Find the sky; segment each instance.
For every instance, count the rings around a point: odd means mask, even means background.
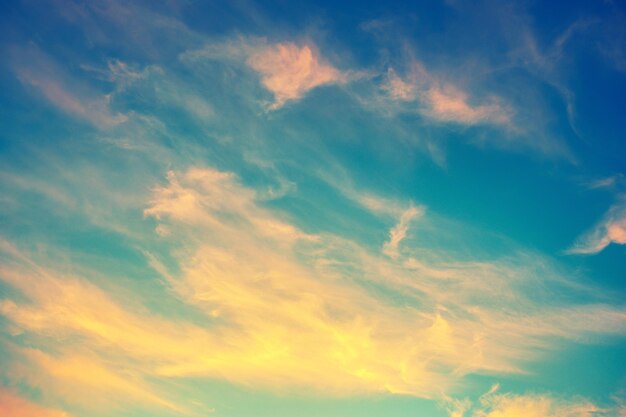
[[[17,0],[0,2],[0,290],[0,415],[17,417],[626,417],[626,7],[622,1],[361,1]]]

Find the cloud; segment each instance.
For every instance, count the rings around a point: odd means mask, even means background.
[[[0,303],[0,311],[21,336],[12,341],[28,340],[28,346],[12,349],[29,371],[12,371],[12,377],[85,408],[93,397],[108,407],[131,403],[146,407],[175,408],[177,394],[162,387],[169,381],[191,376],[224,380],[261,390],[296,391],[328,396],[387,392],[434,398],[458,384],[466,374],[478,372],[522,372],[521,363],[538,358],[554,337],[579,339],[589,335],[620,334],[626,330],[625,312],[608,305],[553,305],[535,302],[539,289],[557,281],[541,259],[520,256],[515,262],[441,261],[451,256],[441,252],[433,256],[404,248],[402,262],[332,233],[310,234],[295,226],[284,213],[265,206],[263,193],[244,185],[233,173],[198,167],[183,171],[170,171],[165,182],[154,187],[144,215],[155,222],[156,234],[139,238],[138,247],[165,245],[169,254],[146,250],[148,262],[167,284],[159,300],[179,303],[181,310],[174,316],[159,314],[142,304],[142,293],[123,289],[105,278],[106,290],[90,281],[99,274],[84,266],[79,277],[50,260],[65,258],[51,253],[44,262],[6,242],[1,245],[3,257],[0,279],[12,289]],[[408,222],[420,213],[418,208],[406,210],[395,233],[397,245]],[[93,369],[94,379],[86,382],[80,370]]]
[[[141,375],[136,375],[132,367],[119,362],[113,367],[101,358],[95,357],[91,353],[74,352],[66,348],[64,353],[55,355],[50,354],[37,349],[31,349],[25,348],[18,352],[24,361],[30,365],[28,369],[16,370],[19,374],[33,385],[45,392],[50,396],[63,398],[66,402],[77,405],[84,409],[114,410],[130,404],[141,405],[148,408],[157,409],[161,408],[172,411],[182,412],[183,408],[163,399],[163,393],[153,392]]]
[[[112,112],[110,108],[111,95],[96,93],[86,85],[64,73],[57,63],[34,46],[29,46],[22,48],[12,48],[10,55],[10,59],[17,78],[24,84],[34,87],[54,106],[60,110],[73,116],[86,121],[101,129],[111,128],[128,120],[127,115]]]
[[[524,394],[500,392],[500,384],[494,384],[488,392],[482,395],[474,402],[467,398],[461,400],[449,397],[445,397],[441,404],[448,412],[450,417],[622,417],[624,412],[623,403],[618,399],[613,398],[612,402],[601,407],[586,398],[579,396],[571,398],[555,395],[551,393],[536,393]]]
[[[119,51],[124,51],[124,55],[146,58],[153,62],[162,59],[170,59],[183,48],[200,41],[203,37],[192,30],[180,20],[181,4],[176,1],[161,5],[157,8],[149,7],[145,3],[114,0],[100,0],[86,4],[75,1],[67,1],[51,0],[47,10],[54,10],[66,23],[65,28],[74,26],[82,33],[90,48],[96,47],[105,49],[114,46]],[[128,24],[132,19],[133,25]]]
[[[274,94],[275,100],[270,109],[277,109],[289,101],[301,99],[307,92],[319,86],[344,82],[347,77],[338,70],[321,58],[314,45],[307,44],[299,45],[289,42],[284,42],[266,46],[252,53],[246,63],[261,75],[262,84]]]
[[[301,231],[260,206],[256,193],[240,184],[232,174],[197,167],[185,173],[170,173],[166,186],[158,187],[146,215],[155,217],[173,233],[167,237],[195,243],[178,259],[183,273],[178,277],[167,276],[183,299],[203,310],[208,316],[227,321],[244,332],[231,334],[230,346],[245,346],[238,356],[246,359],[253,353],[246,348],[254,344],[255,357],[263,357],[263,363],[252,360],[249,369],[235,368],[230,375],[236,381],[264,386],[282,386],[289,384],[332,393],[385,390],[429,397],[456,382],[445,375],[462,375],[470,371],[519,372],[516,362],[532,358],[550,336],[576,337],[592,332],[622,332],[625,325],[624,313],[604,305],[548,307],[535,304],[518,285],[533,286],[531,277],[538,273],[545,282],[551,274],[526,271],[514,265],[469,262],[442,266],[422,257],[417,267],[409,253],[401,265],[371,253],[357,243],[328,234],[312,236]],[[411,309],[396,305],[378,294],[365,291],[360,287],[368,282],[405,296]],[[391,238],[390,249],[400,242],[410,219],[420,214],[418,208],[406,210]],[[168,369],[173,375],[212,371],[191,361]],[[530,258],[518,260],[520,265],[536,265],[538,260]],[[332,377],[319,381],[318,371]],[[605,324],[600,323],[591,317],[602,317]]]
[[[626,196],[621,196],[618,203],[614,204],[605,215],[603,219],[591,230],[581,236],[577,241],[567,252],[571,254],[595,254],[600,252],[612,243],[621,245],[626,244]]]
[[[489,124],[508,126],[512,126],[512,111],[502,100],[494,96],[489,97],[487,103],[479,104],[471,104],[467,93],[451,84],[438,79],[427,71],[419,62],[412,63],[411,69],[406,79],[402,79],[393,68],[388,68],[386,83],[382,86],[392,100],[410,102],[417,100],[421,107],[417,110],[430,119],[441,122],[452,122],[466,125]]]
[[[481,398],[481,405],[471,413],[471,417],[592,417],[614,415],[588,401],[582,400],[568,400],[555,398],[549,395],[523,395],[501,394],[489,394]]]
[[[0,415],[7,417],[71,417],[71,415],[61,410],[46,408],[32,402],[6,389],[0,387]]]
[[[455,122],[469,125],[485,123],[506,125],[510,123],[510,114],[504,106],[499,103],[497,99],[491,99],[491,103],[473,106],[469,104],[467,94],[451,86],[443,88],[431,88],[426,92],[425,99],[428,107],[425,113],[433,119],[446,122]]]
[[[316,171],[316,176],[338,192],[344,197],[357,204],[371,213],[377,216],[389,218],[399,218],[406,209],[406,203],[388,196],[361,189],[354,184],[345,168],[336,162],[327,161],[322,169]]]
[[[420,136],[427,136],[433,122],[437,128],[474,126],[498,128],[498,133],[486,130],[466,132],[466,137],[475,143],[488,143],[502,149],[530,149],[546,155],[561,157],[574,161],[574,156],[566,143],[552,105],[546,98],[546,74],[550,72],[549,89],[556,87],[564,99],[569,113],[573,114],[573,96],[564,81],[564,73],[549,70],[550,64],[544,60],[526,24],[529,20],[521,5],[511,4],[502,8],[478,7],[472,10],[463,6],[463,13],[473,17],[456,23],[455,30],[470,38],[476,35],[473,25],[494,25],[493,33],[502,33],[501,38],[492,40],[492,46],[506,48],[509,52],[495,56],[481,49],[471,51],[459,50],[450,55],[429,52],[419,56],[414,50],[428,50],[430,46],[414,38],[404,38],[395,31],[394,36],[383,38],[382,60],[390,63],[382,77],[382,95],[372,94],[371,103],[366,103],[373,111],[377,109],[390,115],[398,122],[402,120],[398,115],[420,114],[424,119]],[[577,28],[565,32],[549,61],[557,60],[567,40]],[[446,137],[445,131],[440,131],[441,137]],[[440,39],[444,44],[448,40]]]
[[[408,230],[410,221],[417,217],[423,215],[425,209],[412,206],[403,212],[398,222],[389,232],[389,241],[385,242],[383,246],[383,253],[384,253],[392,258],[398,258],[398,246],[405,237]]]
[[[583,182],[583,185],[590,189],[616,189],[618,190],[626,184],[624,181],[624,175],[620,173],[610,176],[587,181]]]
[[[417,85],[411,82],[403,80],[396,72],[393,68],[389,67],[387,74],[387,83],[383,85],[383,89],[387,91],[392,99],[403,101],[412,101],[416,99],[418,94]],[[423,69],[420,65],[419,69]]]
[[[345,83],[358,75],[339,70],[322,57],[316,45],[311,42],[298,43],[290,41],[270,43],[264,38],[245,37],[229,38],[225,41],[210,40],[200,49],[187,51],[181,54],[180,58],[183,62],[192,63],[201,60],[214,60],[223,63],[233,62],[238,64],[242,63],[259,74],[262,86],[273,94],[275,100],[268,106],[269,110],[275,110],[283,106],[288,102],[300,100],[310,91],[320,86]]]
[[[202,64],[181,69],[177,61],[161,73],[137,70],[127,49],[108,48],[131,62],[110,61],[110,81],[117,84],[116,96],[104,95],[44,59],[35,66],[27,59],[15,66],[19,78],[62,111],[104,129],[119,126],[126,116],[113,110],[112,103],[126,103],[130,122],[112,132],[112,139],[135,145],[122,153],[85,142],[79,152],[87,157],[78,162],[75,153],[57,155],[58,172],[27,157],[20,158],[33,172],[2,174],[12,195],[20,188],[40,195],[18,222],[32,228],[32,236],[14,233],[24,252],[4,246],[0,272],[2,326],[1,347],[15,356],[2,380],[34,390],[47,400],[83,408],[85,415],[97,415],[95,408],[141,408],[180,412],[182,404],[195,411],[194,400],[177,392],[210,380],[247,386],[255,390],[297,391],[309,395],[338,396],[369,393],[401,393],[433,399],[451,390],[469,374],[524,372],[527,361],[539,361],[564,340],[584,341],[625,332],[626,318],[621,304],[600,304],[596,292],[581,291],[588,303],[571,301],[572,284],[541,255],[519,251],[490,258],[433,247],[413,247],[407,241],[410,224],[423,210],[361,189],[347,192],[347,197],[378,216],[378,223],[398,221],[389,231],[357,216],[351,219],[370,240],[352,240],[329,226],[316,224],[318,210],[332,211],[339,223],[353,214],[313,191],[315,202],[299,212],[290,205],[307,191],[289,201],[271,201],[258,184],[266,179],[239,157],[250,148],[293,174],[301,182],[311,165],[299,163],[320,157],[320,166],[326,166],[333,149],[322,151],[321,142],[311,141],[310,147],[284,148],[269,140],[268,132],[280,139],[303,132],[298,122],[286,121],[269,125],[232,100],[231,86],[244,84],[245,95],[258,89],[258,79],[274,97],[272,110],[302,98],[315,87],[346,82],[346,74],[330,64],[312,44],[258,42],[252,49],[233,42],[239,51],[223,51],[223,55],[255,70],[233,71],[224,64],[210,74]],[[417,69],[401,76],[389,69],[385,88],[392,102],[413,107],[425,117],[440,123],[508,125],[513,115],[503,101]],[[157,28],[149,26],[154,13],[139,20],[142,9],[96,7],[110,16],[139,51],[144,44],[160,51],[162,38],[191,49],[208,39],[198,36],[196,45],[162,35],[170,19],[161,20]],[[515,412],[520,403],[500,401],[485,406],[484,413]],[[424,219],[435,232],[466,239],[458,229],[447,229],[435,220]],[[58,205],[72,221],[50,229],[43,223],[56,223]],[[94,239],[87,250],[48,246],[44,243],[76,245]],[[106,26],[96,25],[104,44],[115,42]],[[207,130],[198,135],[186,119],[206,122]],[[553,412],[559,404],[543,408],[536,404],[522,410]],[[151,175],[169,170],[165,179],[156,180]],[[222,169],[203,166],[214,160]],[[109,178],[121,176],[121,187]],[[393,129],[396,119],[380,130]],[[121,235],[122,225],[134,232]],[[244,180],[228,170],[243,172]],[[378,89],[375,81],[365,88]]]
[[[15,334],[38,334],[59,343],[41,345],[37,348],[10,348],[20,360],[8,365],[10,377],[18,382],[27,382],[54,398],[62,398],[67,402],[89,408],[111,409],[123,404],[139,404],[181,411],[178,407],[164,399],[162,395],[141,378],[150,373],[150,366],[145,366],[145,361],[164,360],[167,355],[186,350],[185,344],[176,343],[174,338],[194,334],[183,326],[180,330],[174,330],[174,325],[128,311],[99,288],[83,280],[64,275],[58,271],[41,268],[8,242],[1,242],[3,256],[11,255],[11,261],[0,270],[1,280],[19,290],[30,300],[32,304],[23,304],[7,299],[0,300],[0,314],[10,319],[19,331]],[[136,363],[127,359],[139,353]],[[84,341],[67,342],[77,336]],[[115,366],[111,365],[113,355]],[[45,352],[49,349],[56,353]]]

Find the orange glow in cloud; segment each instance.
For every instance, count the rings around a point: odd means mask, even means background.
[[[0,388],[0,415],[3,417],[72,417],[68,413],[58,410],[46,408],[31,402],[3,388]]]
[[[299,46],[293,43],[281,43],[274,45],[268,46],[253,54],[248,60],[249,66],[261,74],[263,85],[275,95],[275,101],[270,108],[274,109],[279,108],[288,101],[302,98],[306,92],[316,87],[327,84],[342,82],[344,78],[340,71],[322,60],[312,46],[307,45]]]

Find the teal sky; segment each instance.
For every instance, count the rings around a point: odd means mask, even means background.
[[[383,417],[626,417],[626,9],[621,1],[529,1],[319,2],[51,0],[22,0],[0,4],[0,324],[0,415],[12,417]]]

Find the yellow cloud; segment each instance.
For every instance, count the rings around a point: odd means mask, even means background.
[[[164,394],[152,381],[191,376],[222,379],[260,389],[289,390],[332,396],[372,392],[402,393],[429,398],[438,397],[470,372],[520,372],[519,361],[531,359],[548,343],[546,336],[572,337],[591,332],[625,332],[626,314],[603,305],[561,309],[536,305],[515,287],[533,280],[523,268],[505,263],[455,262],[436,265],[429,258],[403,251],[394,259],[333,234],[310,234],[291,224],[284,215],[264,207],[254,190],[242,185],[233,174],[198,167],[182,173],[169,172],[166,183],[155,188],[145,215],[156,220],[156,231],[166,228],[169,234],[157,233],[154,237],[173,243],[176,268],[171,270],[153,253],[146,254],[150,263],[171,288],[169,294],[185,302],[184,310],[203,313],[201,318],[187,319],[162,317],[142,306],[140,294],[129,294],[109,283],[107,292],[87,280],[88,276],[77,278],[52,267],[43,266],[7,243],[0,244],[4,256],[13,260],[0,266],[0,279],[21,292],[27,300],[13,298],[0,301],[0,312],[26,336],[34,336],[34,348],[16,350],[52,382],[41,387],[65,396],[74,389],[84,392],[83,398],[98,395],[109,401],[134,401],[172,409],[177,400]],[[397,235],[399,241],[415,211],[408,211]],[[95,379],[86,382],[80,369],[88,369]],[[522,265],[537,263],[530,258],[520,260]]]
[[[51,395],[62,397],[69,403],[76,404],[90,409],[103,410],[130,403],[168,409],[181,412],[181,408],[163,399],[157,394],[152,392],[142,379],[136,375],[133,369],[124,369],[124,363],[119,361],[112,366],[108,366],[100,359],[91,354],[84,354],[70,353],[54,356],[35,349],[21,349],[19,353],[32,365],[29,369],[22,368],[19,372],[34,385]],[[109,368],[116,368],[115,372]]]
[[[602,410],[592,403],[582,400],[569,400],[557,399],[547,395],[510,395],[505,394],[501,395],[498,394],[485,397],[481,408],[473,413],[473,417],[595,417],[601,415],[605,415],[606,410]]]
[[[69,413],[59,410],[47,408],[31,402],[16,394],[3,388],[0,388],[0,414],[4,417],[71,417]]]

